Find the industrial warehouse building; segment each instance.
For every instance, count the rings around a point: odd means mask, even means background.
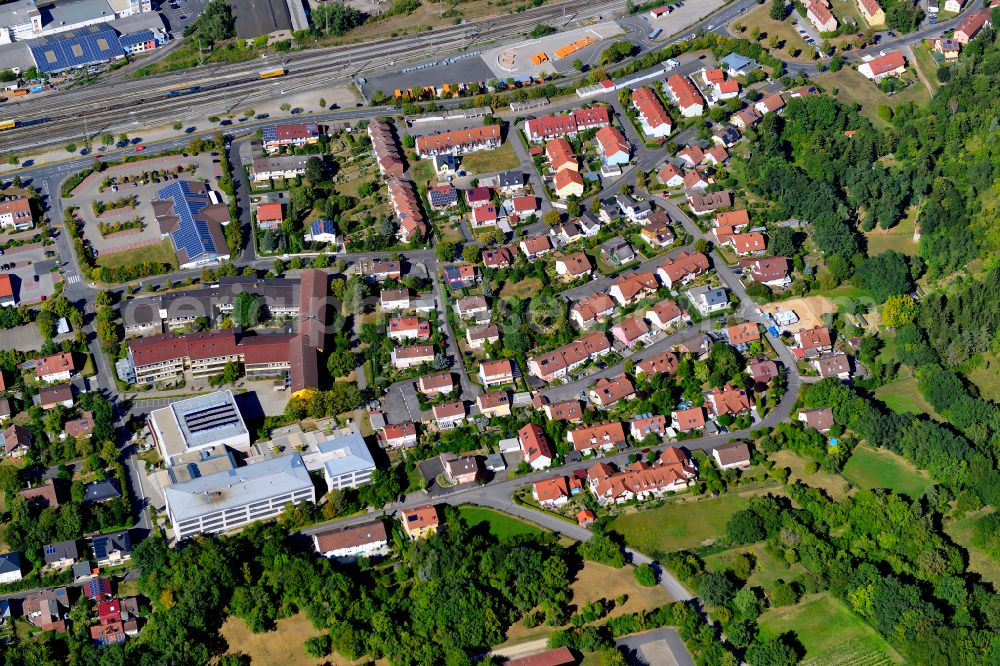
[[[315,502],[315,488],[301,456],[295,453],[251,465],[218,472],[166,487],[164,491],[167,513],[172,525],[175,538],[181,539],[200,534],[215,534],[242,527],[252,522],[273,518],[281,514],[286,504],[304,501]]]

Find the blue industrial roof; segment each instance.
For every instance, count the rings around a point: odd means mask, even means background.
[[[38,70],[50,73],[107,61],[124,56],[124,51],[120,41],[114,30],[105,25],[100,26],[96,25],[40,38],[31,42],[30,49]]]
[[[119,38],[121,45],[126,48],[139,44],[154,40],[155,36],[152,30],[148,29],[144,29],[132,33],[122,34]]]
[[[158,191],[158,199],[172,201],[174,214],[179,218],[179,223],[171,235],[175,249],[179,254],[182,249],[186,251],[188,261],[193,261],[207,254],[218,255],[219,251],[206,220],[198,219],[198,214],[212,202],[207,192],[192,192],[189,181],[175,181]]]

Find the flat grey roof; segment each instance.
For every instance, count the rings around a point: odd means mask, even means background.
[[[107,0],[71,0],[38,7],[42,17],[43,29],[53,29],[60,26],[69,26],[88,21],[101,17],[114,17],[114,12]]]
[[[374,460],[363,437],[358,432],[347,436],[337,437],[318,444],[318,449],[324,461],[324,468],[329,476],[339,476],[343,474],[375,468]]]
[[[241,39],[251,39],[264,35],[283,30],[291,30],[291,20],[286,0],[232,0],[232,11],[235,17],[235,25],[237,37]]]
[[[186,449],[205,446],[222,439],[249,434],[231,390],[224,390],[175,402],[158,412],[169,411],[178,426]]]
[[[253,502],[312,487],[312,482],[301,456],[296,454],[270,459],[256,464],[208,475],[182,483],[167,486],[164,490],[167,505],[172,516],[178,522],[236,507],[241,507]]]

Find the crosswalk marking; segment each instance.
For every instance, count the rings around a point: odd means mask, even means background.
[[[73,284],[78,283],[82,280],[79,275],[75,273],[67,274],[66,281],[69,284]]]

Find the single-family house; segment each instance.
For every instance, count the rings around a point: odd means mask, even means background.
[[[818,356],[812,362],[813,366],[823,378],[828,378],[835,377],[842,380],[846,380],[850,378],[851,372],[851,366],[849,357],[845,354],[841,352],[836,352],[830,354]]]
[[[728,383],[722,388],[715,388],[705,393],[705,404],[712,412],[716,418],[726,415],[734,416],[745,413],[750,411],[751,407],[750,397],[746,390],[735,387]]]
[[[834,416],[831,408],[827,407],[801,410],[798,415],[798,420],[807,426],[822,433],[826,432],[832,428],[834,424]]]
[[[661,373],[674,374],[677,370],[679,361],[677,356],[673,351],[666,350],[636,363],[635,368],[637,376],[650,375]]]
[[[411,422],[396,424],[388,424],[379,434],[379,439],[382,446],[387,448],[408,447],[416,445],[417,439],[416,424]]]
[[[541,427],[530,422],[518,431],[518,441],[523,455],[523,459],[533,469],[537,470],[549,467],[553,461],[553,455],[547,438]]]
[[[620,306],[630,305],[654,294],[660,286],[656,274],[652,272],[642,272],[629,274],[619,278],[612,283],[608,293],[616,302]]]
[[[675,430],[681,432],[690,432],[695,430],[699,430],[705,427],[706,421],[703,407],[691,407],[686,409],[675,410],[671,415],[671,427]]]
[[[684,284],[703,274],[709,270],[709,262],[705,253],[680,251],[675,257],[666,259],[657,269],[657,276],[661,282],[671,289],[678,285]]]
[[[472,326],[466,329],[466,338],[470,348],[475,349],[482,349],[484,345],[498,342],[500,337],[498,326],[491,324],[484,325]]]
[[[593,267],[589,258],[584,252],[581,251],[566,255],[557,258],[555,264],[556,273],[562,277],[565,281],[571,281],[590,276],[592,272]]]
[[[714,448],[712,452],[712,456],[719,468],[723,470],[740,468],[744,469],[750,467],[751,461],[750,451],[746,443],[742,442],[738,442],[734,444]]]
[[[580,427],[567,432],[567,441],[572,444],[576,451],[599,451],[609,452],[624,445],[626,441],[624,428],[620,421],[597,423]]]
[[[724,288],[715,288],[708,286],[700,286],[688,290],[687,295],[689,301],[693,304],[700,314],[704,316],[727,309],[729,306],[728,294]]]
[[[903,55],[900,51],[893,51],[863,63],[858,68],[858,72],[873,81],[878,82],[885,78],[892,76],[898,76],[902,74],[906,71],[906,61]]]
[[[481,364],[477,373],[481,384],[488,388],[505,384],[513,384],[515,367],[512,361],[508,359],[500,359],[502,360],[485,361]]]
[[[649,338],[651,334],[650,328],[644,319],[640,316],[634,315],[619,322],[612,327],[611,332],[614,338],[626,348],[631,348],[640,343],[645,343]]]
[[[433,505],[426,505],[412,509],[405,509],[401,511],[401,522],[408,537],[413,540],[426,538],[437,532],[440,522],[437,510]]]
[[[553,193],[560,199],[567,199],[571,196],[582,197],[585,190],[585,185],[583,177],[578,171],[570,168],[563,168],[554,175],[553,180]]]
[[[450,372],[442,372],[420,377],[418,381],[418,390],[424,395],[430,397],[434,397],[441,395],[449,394],[454,391],[455,386]]]
[[[486,417],[503,416],[509,416],[511,413],[511,408],[509,394],[505,391],[501,390],[480,394],[477,398],[477,406],[481,415]]]
[[[436,404],[432,406],[432,413],[436,424],[440,430],[446,430],[454,428],[461,424],[466,419],[466,412],[464,404],[461,400],[440,404]]]
[[[605,293],[594,293],[575,302],[571,307],[570,317],[580,328],[586,328],[603,320],[615,313],[615,302]]]
[[[630,158],[631,146],[620,130],[612,125],[608,125],[598,130],[594,137],[603,163],[610,166],[627,164]]]

